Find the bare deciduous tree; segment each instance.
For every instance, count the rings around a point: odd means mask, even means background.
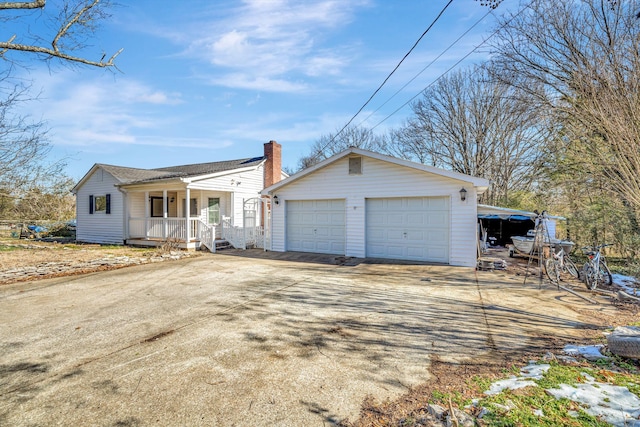
[[[608,188],[635,210],[636,214],[640,213],[640,110],[640,23],[638,17],[640,2],[636,0],[621,2],[602,0],[584,0],[568,2],[559,2],[551,0],[534,0],[523,14],[504,18],[503,27],[493,44],[494,56],[500,71],[495,76],[523,90],[541,85],[545,90],[531,93],[552,110],[564,129],[564,140],[571,143],[558,145],[561,150],[573,150],[572,159],[579,162],[579,169],[597,180],[604,178]]]
[[[392,133],[386,149],[398,156],[467,174],[486,178],[491,181],[491,187],[484,197],[486,203],[507,203],[509,191],[527,188],[535,179],[535,170],[541,158],[540,148],[548,137],[551,127],[530,95],[505,84],[493,81],[485,68],[477,67],[456,72],[442,78],[424,93],[423,98],[412,105],[414,116],[408,120],[404,127]]]
[[[19,104],[31,100],[26,93],[28,89],[19,83],[9,84],[10,78],[1,79],[4,84],[0,89],[0,188],[11,188],[13,193],[18,192],[27,187],[33,182],[55,173],[60,173],[63,162],[47,162],[47,157],[51,148],[45,139],[46,132],[42,123],[29,121],[29,118],[19,115],[16,111]]]
[[[379,151],[382,145],[381,141],[370,129],[361,127],[349,126],[342,131],[339,135],[331,134],[322,136],[312,145],[310,154],[299,159],[298,164],[298,170],[302,170],[315,164],[351,147],[361,148],[372,151]]]
[[[20,82],[16,82],[5,75],[0,81],[4,84],[0,85],[0,197],[0,215],[9,211],[14,207],[16,202],[36,186],[45,187],[50,184],[56,182],[57,178],[63,176],[62,172],[65,165],[64,161],[49,159],[51,147],[46,140],[46,132],[42,123],[32,121],[27,117],[22,116],[16,112],[19,105],[24,102],[29,102],[28,89]]]
[[[47,0],[35,0],[27,2],[0,2],[0,13],[5,12],[5,15],[0,15],[0,22],[21,21],[33,18],[34,10],[45,14],[46,19],[50,21],[53,31],[45,34],[32,34],[28,31],[29,25],[24,23],[24,31],[20,34],[13,34],[8,40],[0,41],[0,56],[5,59],[9,59],[7,53],[11,51],[35,54],[47,59],[57,58],[66,63],[81,64],[105,68],[115,66],[114,60],[123,51],[121,49],[107,57],[106,53],[102,52],[100,60],[88,59],[75,53],[86,47],[86,40],[94,34],[100,22],[108,17],[107,10],[109,6],[109,0],[69,0],[47,5]],[[16,14],[21,11],[30,12],[25,14]]]
[[[0,2],[0,21],[6,24],[4,29],[8,31],[12,28],[21,29],[0,43],[0,56],[8,65],[0,76],[0,216],[21,214],[42,217],[47,212],[54,216],[51,207],[55,205],[54,199],[60,202],[62,207],[70,205],[64,192],[69,190],[68,179],[63,173],[65,162],[49,158],[51,147],[46,140],[46,130],[42,122],[33,121],[17,112],[19,105],[32,100],[28,94],[28,87],[20,80],[12,78],[13,64],[19,60],[10,53],[23,53],[35,55],[41,60],[57,59],[66,64],[81,64],[104,68],[115,67],[114,60],[122,50],[118,51],[105,60],[105,52],[98,61],[85,58],[88,39],[94,35],[98,25],[108,17],[109,0],[66,0],[58,2],[48,2],[44,0]],[[33,19],[46,21],[46,25],[31,26]]]
[[[43,183],[26,191],[20,198],[16,200],[11,209],[5,216],[14,219],[45,220],[67,220],[75,217],[75,197],[68,192],[73,186],[74,182],[69,178],[64,176],[60,176],[52,182]]]

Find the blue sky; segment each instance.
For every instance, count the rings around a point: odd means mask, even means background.
[[[77,180],[95,163],[148,168],[259,156],[264,143],[274,139],[283,145],[283,166],[294,167],[315,140],[342,127],[370,96],[446,4],[447,0],[291,0],[203,1],[121,0],[93,40],[92,59],[124,49],[116,61],[119,70],[109,71],[94,68],[51,66],[35,61],[17,71],[32,82],[32,89],[40,94],[40,100],[27,104],[29,116],[47,122],[53,158],[67,157],[67,174]],[[478,26],[389,102],[381,105],[490,10],[474,0],[454,0],[443,16],[354,123],[372,127],[411,98],[481,42],[495,25],[495,17],[489,14]],[[412,113],[407,106],[374,129],[381,133],[402,123]],[[466,63],[486,59],[486,48],[470,56]],[[516,0],[506,0],[494,13],[516,6]],[[9,36],[6,28],[0,31],[3,40]]]

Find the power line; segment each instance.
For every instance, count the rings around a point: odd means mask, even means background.
[[[411,53],[415,49],[419,43],[437,22],[454,0],[450,0],[443,8],[432,22],[422,34],[407,53],[404,56],[400,61],[368,99],[351,118],[324,146],[319,149],[314,157],[316,157],[334,141],[352,122],[369,103],[382,88],[404,61]]]
[[[418,93],[411,98],[371,128],[373,130],[401,110],[412,101],[442,78],[482,46],[493,37],[503,28],[512,22],[517,17],[525,11],[531,5],[527,3],[518,13],[514,15],[505,23],[497,29],[489,36],[445,71],[433,81]]]
[[[404,85],[375,110],[368,115],[364,120],[360,122],[357,126],[360,126],[368,120],[371,116],[377,112],[402,91],[418,77],[425,71],[429,68],[439,59],[461,40],[481,22],[493,11],[489,10],[488,12],[479,19],[453,42],[420,71]]]

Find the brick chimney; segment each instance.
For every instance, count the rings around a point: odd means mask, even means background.
[[[272,140],[264,144],[264,156],[266,157],[266,161],[264,165],[264,188],[268,187],[280,181],[281,179],[281,167],[282,163],[281,156],[281,145]]]

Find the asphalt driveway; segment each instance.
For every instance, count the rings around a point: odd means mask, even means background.
[[[302,255],[286,256],[257,252],[220,254],[125,269],[0,287],[0,425],[68,425],[135,426],[139,425],[294,426],[330,425],[348,417],[356,417],[363,399],[369,395],[379,399],[391,398],[430,378],[429,366],[433,356],[453,362],[491,363],[497,357],[529,350],[541,352],[545,337],[551,336],[572,343],[585,328],[594,328],[588,312],[610,310],[606,305],[593,306],[575,297],[548,287],[540,290],[536,282],[523,287],[522,278],[446,266],[382,264],[334,265],[332,257]]]

